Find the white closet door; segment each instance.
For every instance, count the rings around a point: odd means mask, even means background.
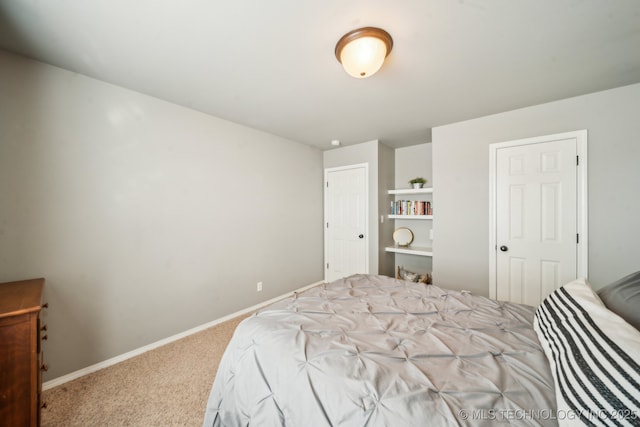
[[[551,139],[544,137],[539,141],[529,141],[524,145],[505,146],[496,150],[495,184],[496,248],[496,298],[536,306],[549,292],[578,277],[578,202],[577,161],[577,138],[565,138]]]
[[[357,273],[368,273],[367,198],[367,177],[368,173],[366,165],[356,165],[352,167],[328,169],[325,172],[325,281],[331,281]]]

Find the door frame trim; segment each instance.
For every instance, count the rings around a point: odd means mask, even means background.
[[[489,144],[489,222],[489,297],[495,299],[497,295],[497,243],[496,238],[497,226],[496,209],[497,181],[496,177],[497,159],[497,149],[540,143],[563,139],[576,139],[577,154],[580,160],[577,169],[576,183],[577,187],[577,231],[580,236],[577,251],[577,277],[588,278],[588,168],[587,145],[588,133],[586,129],[575,131],[509,141]]]
[[[366,273],[369,273],[370,263],[370,242],[369,237],[370,233],[369,224],[369,213],[370,209],[369,202],[369,163],[358,163],[360,164],[355,164],[336,167],[324,168],[323,187],[324,218],[323,216],[324,252],[323,269],[325,282],[328,282],[327,276],[328,270],[326,266],[328,261],[328,229],[326,225],[328,220],[327,186],[328,180],[328,173],[354,169],[363,168],[365,173],[365,228],[366,232],[365,237],[365,265]]]

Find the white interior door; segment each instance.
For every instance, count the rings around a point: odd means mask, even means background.
[[[368,170],[367,165],[355,165],[350,167],[325,169],[325,281],[329,282],[355,273],[368,273],[368,230],[367,221],[368,213],[367,188]]]
[[[495,148],[495,241],[494,245],[495,279],[495,298],[537,306],[546,295],[555,289],[581,275],[580,266],[580,237],[582,226],[580,179],[579,169],[578,140],[576,134],[563,134],[507,143]]]

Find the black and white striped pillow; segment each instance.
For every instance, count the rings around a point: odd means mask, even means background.
[[[545,299],[536,311],[534,327],[548,359],[555,383],[559,425],[628,426],[640,426],[640,332],[606,308],[585,279],[578,279],[556,290]]]

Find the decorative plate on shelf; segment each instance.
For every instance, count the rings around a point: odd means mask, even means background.
[[[413,240],[414,236],[412,232],[409,228],[403,227],[399,227],[394,231],[393,235],[393,239],[396,245],[401,246],[408,246]]]

